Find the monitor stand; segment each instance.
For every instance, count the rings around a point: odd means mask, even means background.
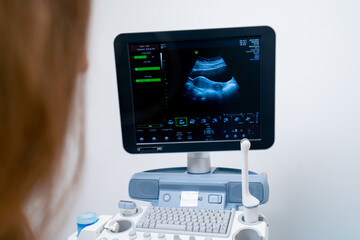
[[[209,173],[211,170],[210,157],[210,153],[208,152],[191,152],[187,154],[187,172],[193,174],[202,174]]]

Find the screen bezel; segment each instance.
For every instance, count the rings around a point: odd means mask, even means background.
[[[115,58],[119,101],[123,144],[125,150],[130,153],[167,152],[191,152],[239,150],[240,146],[238,142],[219,141],[215,142],[209,141],[196,143],[178,142],[162,144],[141,144],[141,147],[137,145],[136,140],[135,117],[134,113],[129,48],[130,44],[142,43],[175,42],[179,41],[220,40],[225,38],[260,37],[261,41],[260,53],[261,59],[261,67],[260,71],[261,77],[260,95],[261,121],[261,141],[251,141],[251,149],[266,149],[272,146],[274,142],[275,96],[275,33],[273,29],[267,26],[262,26],[258,27],[229,28],[219,29],[189,30],[160,32],[132,33],[119,34],[114,40]]]

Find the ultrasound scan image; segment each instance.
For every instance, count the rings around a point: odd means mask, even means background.
[[[185,97],[189,100],[193,102],[202,103],[211,103],[222,104],[239,97],[240,93],[240,88],[234,77],[229,74],[228,68],[223,58],[219,56],[212,58],[205,58],[199,56],[196,61],[189,75],[185,84],[185,89],[183,95]]]

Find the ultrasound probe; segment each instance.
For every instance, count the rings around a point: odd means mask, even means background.
[[[242,156],[242,198],[244,209],[244,219],[245,223],[253,223],[258,221],[258,205],[260,204],[259,200],[252,195],[249,190],[249,186],[248,165],[248,153],[251,145],[249,140],[245,138],[240,141]]]

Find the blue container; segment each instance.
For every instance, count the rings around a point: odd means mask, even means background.
[[[78,232],[77,237],[78,237],[80,233],[84,228],[93,224],[97,222],[98,220],[97,214],[94,212],[84,212],[86,213],[79,214],[77,217],[77,224]]]

